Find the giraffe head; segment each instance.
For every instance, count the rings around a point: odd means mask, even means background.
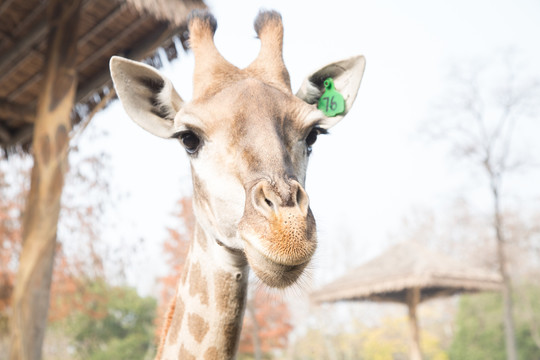
[[[306,78],[296,96],[291,89],[289,75],[282,58],[283,28],[280,14],[272,11],[259,13],[255,21],[255,29],[262,44],[258,57],[245,69],[235,67],[223,58],[214,45],[213,38],[217,26],[214,17],[206,12],[193,12],[189,20],[190,43],[195,59],[193,100],[186,102],[178,95],[170,81],[153,68],[144,64],[118,57],[112,57],[110,66],[114,85],[128,115],[139,125],[155,135],[169,139],[178,139],[190,158],[194,193],[194,207],[196,218],[210,240],[202,248],[223,247],[240,258],[246,259],[258,277],[271,287],[286,287],[296,281],[314,254],[316,247],[316,226],[304,186],[309,155],[318,135],[323,134],[349,111],[355,99],[365,66],[364,58],[359,56],[330,64],[311,74]],[[324,89],[324,80],[332,76],[336,88],[345,98],[345,112],[331,118],[316,108]]]

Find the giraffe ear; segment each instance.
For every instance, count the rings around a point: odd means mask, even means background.
[[[329,64],[314,72],[305,78],[296,96],[310,104],[317,104],[319,100],[325,91],[324,81],[328,78],[332,78],[334,83],[335,88],[343,97],[345,101],[345,109],[343,113],[334,117],[326,116],[320,126],[327,129],[333,126],[343,118],[350,110],[354,102],[363,76],[365,65],[365,57],[360,55],[351,58]]]
[[[145,64],[113,55],[110,61],[110,71],[117,94],[122,103],[125,110],[132,120],[146,130],[155,135],[164,138],[170,138],[174,133],[174,119],[176,114],[181,108],[183,102],[170,81],[154,68]]]

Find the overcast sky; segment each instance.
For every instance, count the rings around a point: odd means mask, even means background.
[[[260,7],[281,11],[285,27],[284,54],[294,92],[308,73],[333,61],[364,53],[367,60],[365,75],[353,110],[326,136],[319,139],[314,147],[307,176],[307,189],[319,229],[320,244],[315,264],[316,283],[326,282],[338,275],[344,267],[337,266],[330,255],[339,253],[340,237],[351,237],[355,242],[349,251],[358,264],[375,255],[389,245],[389,235],[398,232],[403,219],[419,209],[440,211],[462,196],[474,199],[480,205],[488,199],[482,189],[485,184],[480,176],[471,176],[466,167],[450,158],[446,147],[428,142],[419,134],[422,125],[432,117],[434,104],[441,102],[454,64],[482,61],[487,63],[509,49],[514,50],[525,65],[521,71],[540,78],[540,2],[533,0],[464,0],[442,1],[435,0],[319,1],[214,1],[207,2],[219,22],[215,42],[225,58],[240,67],[248,65],[256,56],[259,46],[252,23]],[[114,224],[104,232],[107,241],[128,244],[143,238],[146,250],[132,262],[142,265],[128,276],[128,280],[139,285],[143,292],[152,291],[153,273],[147,267],[164,268],[160,262],[161,243],[166,236],[165,227],[174,223],[170,215],[178,198],[191,194],[188,159],[177,142],[163,140],[143,131],[130,121],[117,102],[94,118],[92,126],[109,134],[101,140],[91,140],[99,147],[105,147],[111,154],[113,196],[123,195],[110,222]],[[185,100],[191,99],[193,57],[182,53],[180,58],[162,69]],[[537,173],[516,180],[517,187],[530,189],[539,178]],[[533,197],[538,204],[540,190]]]

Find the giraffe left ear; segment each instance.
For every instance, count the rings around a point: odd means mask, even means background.
[[[110,61],[111,76],[118,96],[121,101],[126,112],[134,122],[154,135],[164,138],[170,138],[174,133],[174,119],[176,114],[182,107],[183,101],[174,88],[171,81],[154,68],[148,65],[117,56],[113,56]]]
[[[326,116],[320,126],[327,129],[333,126],[343,118],[351,109],[356,97],[363,75],[365,67],[365,57],[360,55],[329,64],[307,76],[304,80],[296,96],[310,104],[317,104],[325,90],[324,81],[328,78],[332,78],[334,83],[335,88],[343,97],[345,101],[345,107],[344,112],[334,117]]]

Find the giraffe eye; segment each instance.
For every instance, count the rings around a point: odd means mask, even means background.
[[[186,150],[189,154],[193,154],[197,151],[200,146],[201,140],[193,131],[189,130],[181,133],[179,136],[180,141],[185,148]]]
[[[308,135],[305,140],[308,147],[311,147],[316,141],[319,134],[319,130],[317,128],[313,128]]]
[[[322,134],[326,134],[328,132],[324,129],[319,127],[313,127],[307,136],[305,140],[305,142],[307,146],[307,152],[308,156],[311,153],[312,149],[312,145],[316,142],[318,135]]]

